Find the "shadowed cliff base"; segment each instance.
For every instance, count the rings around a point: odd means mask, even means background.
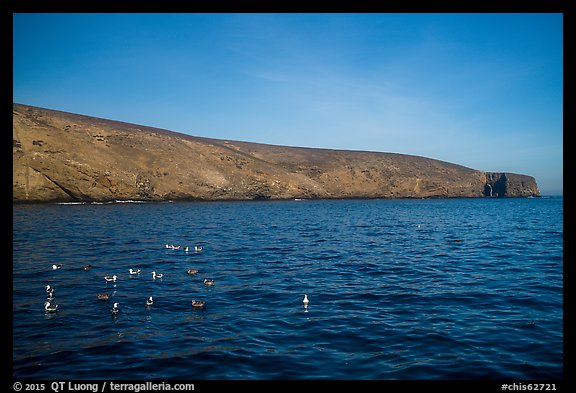
[[[197,137],[155,128],[17,104],[13,104],[13,202],[50,202],[134,200],[160,201],[165,200],[233,200],[365,198],[442,198],[465,197],[535,197],[540,195],[535,179],[527,175],[485,172],[438,160],[405,154],[289,147]]]

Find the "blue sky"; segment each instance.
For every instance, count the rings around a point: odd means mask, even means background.
[[[563,14],[346,14],[241,14],[14,14],[13,98],[14,102],[157,127],[199,136],[284,145],[404,153],[439,159],[485,171],[512,172],[535,176],[543,195],[563,193]]]

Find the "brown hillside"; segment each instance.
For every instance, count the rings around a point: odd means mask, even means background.
[[[526,175],[488,173],[433,159],[401,154],[288,147],[196,137],[160,129],[22,105],[13,104],[13,202],[140,200],[175,200],[180,199],[225,200],[315,198],[484,197],[491,185],[495,196],[539,196],[535,179]]]

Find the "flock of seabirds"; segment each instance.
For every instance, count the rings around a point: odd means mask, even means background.
[[[48,313],[54,313],[58,311],[58,304],[53,303],[54,301],[54,287],[50,285],[46,285],[46,290],[47,298],[44,305],[44,310]],[[200,309],[204,309],[206,304],[205,300],[196,300],[192,299],[191,304],[192,308]],[[108,293],[98,293],[95,297],[99,300],[109,300],[111,295]],[[120,310],[118,302],[114,302],[110,312],[114,315],[118,314]],[[118,275],[106,275],[103,279],[107,282],[116,282]],[[204,278],[203,282],[205,286],[215,286],[215,280]],[[145,307],[150,307],[154,304],[154,300],[151,295],[145,302]],[[137,269],[129,268],[129,275],[138,275],[141,273],[141,269]],[[152,271],[152,279],[154,280],[163,278],[163,274]],[[178,250],[182,247],[178,245],[172,245],[166,244],[164,248]],[[196,269],[187,269],[187,274],[193,276],[197,274],[200,271]],[[309,301],[306,293],[303,299],[304,308],[307,308]],[[62,268],[62,264],[52,264],[52,270],[58,270]],[[195,253],[202,252],[203,248],[202,246],[194,246]],[[89,271],[91,267],[89,264],[82,267],[83,271]],[[187,253],[190,251],[190,247],[186,246],[182,250]]]

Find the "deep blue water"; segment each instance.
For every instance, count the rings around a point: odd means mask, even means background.
[[[523,199],[367,200],[248,202],[129,203],[68,205],[13,205],[13,378],[50,379],[407,379],[559,379],[563,377],[563,201],[562,197]],[[53,285],[57,313],[45,313],[46,284]],[[189,245],[192,251],[165,249],[165,244]],[[206,309],[192,309],[191,299],[206,300]],[[97,293],[111,293],[110,301],[97,300]],[[119,302],[120,314],[111,315],[112,302]],[[216,280],[213,288],[202,285],[204,277]],[[106,283],[104,275],[117,274],[116,283]],[[156,303],[148,310],[143,303],[151,295]],[[139,276],[128,275],[130,267],[143,270]],[[190,267],[201,270],[195,277],[185,273]],[[301,299],[307,293],[310,304],[305,309]],[[204,246],[202,253],[193,252],[194,244]],[[151,271],[165,274],[153,281]],[[52,264],[62,264],[62,269],[52,270]],[[81,268],[88,263],[93,267],[87,272]]]

